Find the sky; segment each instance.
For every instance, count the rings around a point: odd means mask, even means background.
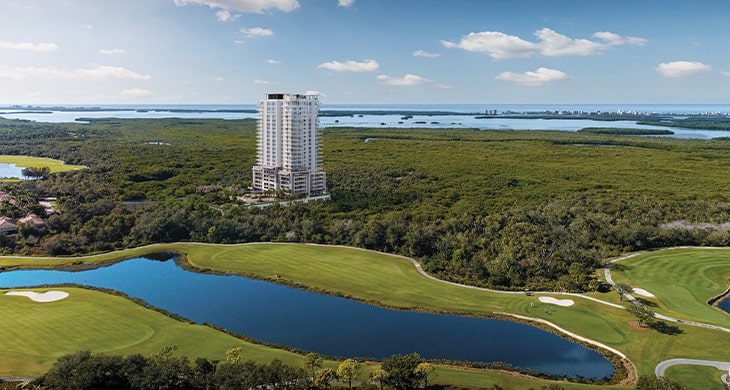
[[[730,104],[730,1],[619,0],[81,0],[0,0],[0,104],[221,104],[254,105],[268,93],[318,93],[327,104]]]

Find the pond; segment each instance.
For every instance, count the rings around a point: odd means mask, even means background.
[[[718,302],[717,307],[730,314],[730,295],[723,298],[723,299]]]
[[[573,377],[600,379],[612,375],[613,368],[610,362],[599,353],[540,329],[511,321],[390,310],[347,299],[295,289],[273,283],[237,276],[196,273],[184,270],[174,260],[160,261],[137,258],[104,267],[78,272],[43,270],[19,270],[0,273],[0,287],[9,288],[71,283],[117,290],[144,300],[154,306],[179,315],[199,323],[209,323],[264,342],[291,347],[333,356],[383,359],[395,354],[419,353],[423,358],[481,362],[504,362],[523,369]]]
[[[0,178],[23,178],[22,171],[25,167],[19,167],[14,164],[10,163],[0,163]]]

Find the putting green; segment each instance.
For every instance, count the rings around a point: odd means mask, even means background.
[[[727,288],[730,275],[730,249],[694,248],[678,248],[676,249],[667,249],[639,255],[616,263],[612,266],[612,276],[616,282],[623,282],[635,287],[643,288],[654,294],[656,298],[638,297],[658,305],[654,311],[678,318],[709,323],[730,328],[730,315],[707,304],[708,300],[721,293]]]

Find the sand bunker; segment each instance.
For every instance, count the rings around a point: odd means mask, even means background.
[[[560,306],[564,306],[565,307],[574,305],[574,301],[570,299],[557,299],[552,297],[542,296],[538,298],[540,302],[544,303],[553,304]]]
[[[52,302],[64,299],[69,296],[69,293],[62,291],[48,291],[43,293],[39,293],[31,291],[9,291],[4,295],[20,296],[24,296],[36,302]]]
[[[634,293],[641,296],[646,297],[652,298],[656,296],[655,295],[641,288],[633,288],[633,293]]]

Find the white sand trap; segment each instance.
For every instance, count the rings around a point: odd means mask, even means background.
[[[24,296],[36,302],[52,302],[64,299],[69,296],[69,293],[62,291],[48,291],[43,293],[39,293],[31,291],[9,291],[4,295],[20,296]]]
[[[646,297],[652,298],[656,296],[644,289],[640,288],[633,288],[633,293],[634,293],[641,296]]]
[[[560,306],[565,306],[563,307],[572,306],[575,302],[571,299],[557,299],[553,297],[541,296],[538,298],[540,302],[544,303],[553,304]]]

